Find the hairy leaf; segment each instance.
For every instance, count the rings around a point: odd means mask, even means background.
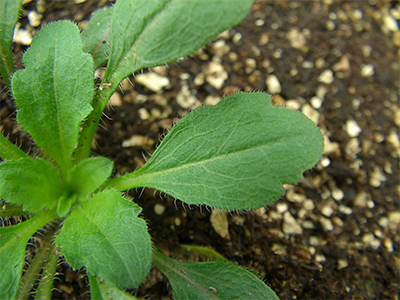
[[[56,239],[57,245],[61,247],[61,252],[65,257],[68,263],[76,270],[85,266],[88,271],[103,279],[111,281],[120,288],[135,288],[139,286],[148,274],[151,266],[151,257],[152,253],[150,237],[147,231],[146,221],[136,216],[142,211],[136,204],[124,198],[115,190],[109,189],[93,196],[89,201],[76,207],[66,220],[61,232]]]
[[[11,74],[14,70],[14,64],[12,50],[12,41],[14,26],[18,18],[19,13],[22,6],[22,0],[10,0],[4,1],[4,0],[0,2],[0,73],[2,76],[4,81],[8,86]]]
[[[68,174],[68,183],[71,189],[73,189],[79,196],[79,201],[85,201],[89,196],[92,193],[109,177],[112,171],[113,166],[113,162],[107,158],[103,157],[92,157],[86,159],[82,161],[78,164],[74,166]]]
[[[109,37],[111,45],[110,57],[106,72],[105,77],[114,76],[119,81],[136,71],[148,67],[153,67],[171,62],[181,57],[188,56],[207,43],[219,33],[235,25],[247,15],[251,7],[253,0],[234,1],[230,0],[189,0],[126,0],[117,2],[114,8]]]
[[[155,265],[168,279],[174,294],[174,299],[227,299],[279,299],[273,291],[252,273],[240,267],[227,262],[217,262],[187,263],[178,261],[170,258],[156,251],[153,261]]]
[[[0,228],[0,299],[14,299],[15,296],[19,288],[19,281],[21,277],[22,269],[24,263],[25,251],[26,245],[29,239],[37,230],[56,218],[57,216],[54,211],[47,211],[33,217],[27,221],[14,225]]]
[[[226,98],[215,106],[203,106],[188,114],[178,122],[164,139],[145,166],[133,173],[111,180],[108,184],[122,190],[137,187],[151,187],[162,191],[188,204],[203,204],[222,209],[254,209],[270,204],[284,194],[283,183],[295,184],[300,180],[304,171],[313,167],[318,161],[323,151],[323,139],[316,125],[301,113],[278,106],[271,106],[269,95],[261,93],[236,93]]]
[[[13,96],[19,109],[17,115],[18,122],[24,129],[32,135],[38,145],[48,153],[59,165],[64,174],[71,165],[70,159],[74,149],[78,136],[80,122],[87,116],[92,109],[90,103],[92,99],[94,83],[93,78],[93,61],[90,55],[83,52],[79,29],[75,24],[69,21],[57,21],[44,27],[36,34],[31,46],[23,56],[25,69],[17,71],[12,79]]]
[[[91,299],[104,300],[137,300],[139,299],[121,290],[113,284],[109,282],[105,282],[105,281],[89,274],[88,275],[90,285],[90,289]]]
[[[109,33],[110,24],[112,13],[113,7],[104,7],[97,10],[93,15],[82,32],[82,39],[84,51],[91,54],[94,60],[94,65],[96,69],[106,62],[108,58],[110,47],[107,41]]]
[[[6,201],[11,203],[23,205],[23,211],[34,213],[38,212],[45,208],[54,208],[58,200],[62,193],[62,185],[59,171],[49,163],[39,158],[34,159],[28,158],[23,159],[7,161],[0,164],[0,197]]]

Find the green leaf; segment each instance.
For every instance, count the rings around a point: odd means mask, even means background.
[[[152,67],[172,62],[181,57],[188,56],[207,43],[219,33],[239,23],[248,13],[254,1],[250,0],[233,1],[229,0],[151,0],[125,0],[116,2],[112,18],[109,39],[111,44],[110,57],[105,76],[106,80],[113,75],[119,81],[136,71],[148,67]]]
[[[150,236],[147,231],[146,221],[137,217],[142,210],[134,203],[124,198],[115,190],[109,189],[93,196],[89,201],[76,207],[66,220],[61,232],[56,239],[56,242],[67,261],[75,270],[85,266],[88,272],[101,278],[112,282],[120,288],[135,288],[139,286],[148,274],[150,270],[152,252]]]
[[[252,273],[242,268],[227,262],[217,262],[187,263],[178,261],[170,258],[157,251],[154,255],[153,263],[168,279],[174,294],[174,299],[228,299],[279,299],[273,291]]]
[[[188,114],[178,122],[164,139],[145,166],[137,171],[119,178],[110,180],[107,184],[121,190],[137,187],[151,187],[162,191],[188,204],[204,204],[222,209],[255,209],[272,203],[284,194],[283,183],[295,184],[300,180],[304,171],[313,167],[318,161],[323,151],[323,139],[316,125],[301,113],[278,106],[272,106],[269,95],[261,93],[236,93],[224,99],[215,106],[203,106]]]
[[[7,161],[0,164],[0,197],[8,202],[16,204],[23,205],[23,210],[27,212],[35,213],[40,211],[47,207],[48,209],[54,208],[57,203],[58,199],[62,193],[62,184],[58,170],[49,163],[39,158],[34,159],[28,158],[23,159]]]
[[[110,176],[113,168],[113,162],[107,158],[103,157],[93,157],[85,159],[78,164],[74,166],[68,174],[68,184],[71,189],[73,189],[76,194],[79,194],[79,201],[86,201],[90,195]]]
[[[22,0],[3,0],[0,4],[0,72],[6,85],[9,85],[11,74],[15,70],[12,51],[12,41],[14,26],[18,18],[22,5]]]
[[[92,109],[90,103],[92,99],[94,83],[93,76],[93,61],[90,55],[83,52],[79,29],[75,24],[69,21],[58,21],[47,25],[38,32],[33,40],[32,44],[23,57],[25,69],[17,71],[12,79],[12,89],[15,100],[18,107],[17,120],[22,127],[32,135],[38,145],[57,162],[64,175],[71,165],[71,158],[78,136],[80,122],[89,114]]]
[[[113,284],[109,282],[105,282],[105,281],[89,274],[88,275],[90,285],[90,289],[91,299],[104,300],[137,300],[139,299],[123,291],[118,288]]]
[[[56,218],[57,216],[54,211],[47,211],[33,217],[26,221],[12,226],[0,227],[0,299],[13,299],[15,296],[19,288],[19,281],[21,277],[22,269],[24,261],[26,245],[29,239],[37,230]]]
[[[17,159],[26,157],[30,157],[28,155],[12,143],[5,137],[0,132],[0,158],[10,159]]]
[[[110,23],[112,14],[112,7],[104,7],[97,10],[93,15],[82,32],[82,39],[84,51],[91,54],[94,60],[94,65],[96,69],[106,62],[108,58],[110,47],[107,41],[110,27]]]

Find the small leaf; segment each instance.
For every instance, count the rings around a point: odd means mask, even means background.
[[[7,161],[0,164],[0,197],[8,202],[16,204],[23,205],[23,210],[27,212],[35,213],[40,211],[47,207],[48,209],[54,208],[57,203],[58,199],[62,193],[62,185],[60,176],[58,170],[49,163],[39,158],[34,159],[28,158],[23,159]]]
[[[154,264],[168,279],[174,294],[174,299],[227,299],[263,299],[267,300],[272,299],[279,299],[273,291],[252,273],[238,266],[225,262],[186,263],[175,260],[164,255],[159,252],[155,252],[153,260]]]
[[[88,271],[103,279],[111,281],[120,288],[137,288],[150,272],[152,251],[150,237],[147,231],[146,221],[136,216],[142,211],[136,204],[124,198],[116,190],[108,189],[94,196],[88,201],[76,207],[66,220],[61,232],[56,239],[56,243],[61,248],[61,252],[65,257],[68,263],[76,270],[85,266]]]
[[[93,15],[82,32],[82,39],[84,51],[91,54],[94,60],[94,65],[96,69],[106,62],[108,58],[110,47],[107,41],[110,27],[110,23],[112,14],[113,7],[104,7],[95,11]]]
[[[37,230],[56,218],[57,216],[54,211],[47,211],[35,216],[30,219],[19,224],[5,227],[0,227],[0,299],[14,299],[15,296],[19,288],[19,282],[21,277],[23,264],[24,264],[25,251],[26,245],[29,239]]]
[[[12,41],[14,26],[18,18],[22,5],[22,0],[8,0],[6,1],[1,1],[0,6],[0,72],[6,85],[9,85],[10,76],[14,70],[14,64],[12,50]]]
[[[93,78],[93,62],[91,56],[83,52],[79,29],[75,24],[69,21],[58,21],[47,25],[38,32],[33,40],[32,44],[23,57],[25,69],[17,71],[12,79],[12,89],[14,98],[19,109],[17,115],[18,122],[24,129],[32,135],[38,145],[57,162],[64,174],[71,165],[70,159],[78,137],[79,127],[82,120],[89,114],[92,109],[90,103],[92,99],[94,83]]]
[[[109,38],[111,46],[110,57],[105,76],[107,78],[117,72],[114,76],[118,81],[143,68],[152,67],[168,63],[180,58],[191,54],[207,43],[219,33],[239,23],[248,13],[252,5],[253,0],[244,0],[232,2],[231,0],[151,0],[125,0],[116,2],[112,18]]]
[[[139,299],[121,290],[113,284],[109,282],[107,282],[89,274],[88,275],[90,285],[90,289],[91,299],[104,300],[139,300]]]
[[[79,194],[79,201],[86,201],[91,194],[109,177],[112,171],[113,165],[112,161],[104,157],[92,157],[84,160],[75,165],[68,174],[68,184],[70,188],[74,190],[74,193]]]
[[[304,171],[311,168],[318,162],[323,150],[323,139],[319,130],[312,121],[299,112],[290,110],[280,106],[271,106],[269,95],[261,93],[236,93],[224,99],[215,106],[203,106],[188,114],[177,123],[163,140],[148,162],[138,171],[109,181],[108,185],[123,190],[136,187],[151,187],[162,191],[188,204],[203,204],[222,209],[234,210],[239,209],[255,209],[272,203],[284,194],[283,183],[295,184],[300,180]]]

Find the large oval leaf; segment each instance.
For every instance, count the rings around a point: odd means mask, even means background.
[[[283,183],[295,184],[300,180],[304,171],[313,167],[319,159],[323,150],[323,139],[316,125],[300,112],[290,110],[280,106],[271,106],[270,96],[263,93],[236,93],[226,98],[214,107],[208,106],[200,107],[187,115],[178,122],[164,139],[145,166],[135,172],[110,181],[110,185],[123,190],[135,187],[151,187],[162,191],[188,204],[203,204],[222,209],[252,209],[267,205],[277,200],[284,192]]]
[[[65,257],[68,263],[76,270],[85,266],[90,273],[112,282],[121,288],[137,288],[150,272],[152,251],[150,236],[147,231],[146,221],[136,216],[142,211],[136,204],[124,198],[115,190],[109,189],[93,196],[90,200],[76,207],[66,221],[56,240],[57,245],[61,247],[61,252]]]

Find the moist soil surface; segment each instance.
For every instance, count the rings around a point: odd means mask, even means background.
[[[280,1],[256,1],[250,14],[237,26],[225,32],[190,57],[162,67],[142,71],[156,73],[168,79],[170,84],[156,90],[150,90],[147,83],[141,83],[139,73],[123,82],[121,88],[112,98],[98,129],[92,149],[93,155],[103,155],[115,161],[115,175],[125,174],[141,167],[165,134],[181,116],[200,105],[211,104],[236,91],[264,91],[273,95],[273,103],[302,111],[318,125],[325,138],[325,151],[319,163],[295,186],[286,186],[286,195],[270,206],[251,211],[235,211],[227,214],[229,234],[219,232],[210,221],[212,210],[207,207],[189,207],[181,202],[151,189],[131,190],[126,194],[143,208],[143,217],[147,220],[154,246],[172,257],[194,261],[203,260],[199,255],[188,256],[180,250],[180,244],[199,245],[212,248],[234,263],[250,269],[271,287],[281,299],[399,299],[399,192],[399,138],[400,112],[398,107],[400,35],[399,29],[400,7],[396,1]],[[83,28],[93,11],[108,1],[33,1],[24,6],[20,27],[33,33],[51,20],[73,19]],[[84,269],[76,272],[61,263],[53,295],[56,299],[86,299],[90,297]],[[15,122],[15,107],[9,92],[3,87],[1,94],[0,129],[25,150],[35,154],[34,144]],[[171,299],[173,295],[167,279],[154,267],[143,285],[132,293],[140,298],[153,299]],[[39,27],[31,27],[26,16],[30,10],[42,13]],[[22,68],[21,55],[26,47],[17,42],[14,46],[16,65]]]

